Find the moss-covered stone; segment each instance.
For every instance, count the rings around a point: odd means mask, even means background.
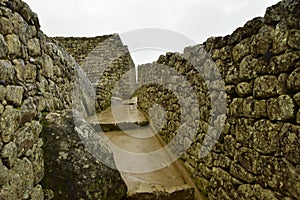
[[[54,191],[55,199],[67,200],[70,199],[100,199],[106,200],[121,199],[126,196],[127,188],[118,171],[107,166],[95,158],[84,145],[80,137],[80,133],[76,131],[72,111],[70,110],[61,112],[51,113],[47,115],[43,123],[44,127],[41,135],[44,141],[45,176],[42,182],[43,188],[48,188]],[[113,157],[105,143],[100,140],[97,143],[99,154],[105,159],[113,163]],[[89,132],[90,129],[85,129],[84,135],[93,136],[90,134],[97,134],[94,132]]]

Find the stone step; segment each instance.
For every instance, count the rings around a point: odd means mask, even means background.
[[[148,125],[149,123],[145,116],[144,116],[140,113],[135,105],[118,105],[111,107],[95,116],[90,117],[89,122],[94,128],[99,131],[103,130],[105,132],[115,130],[134,129],[142,127]],[[102,130],[98,130],[99,128],[99,124]]]
[[[185,184],[185,185],[175,187],[175,186],[167,188],[166,188],[159,186],[153,186],[139,190],[136,190],[135,193],[128,193],[126,198],[124,199],[127,200],[154,200],[158,199],[167,200],[194,200],[194,190],[195,189],[190,186]]]
[[[147,119],[136,107],[136,99],[128,100],[125,101],[115,97],[115,105],[99,114],[96,116],[90,118],[90,123],[96,125],[104,126],[105,127],[109,125],[113,127],[108,127],[108,132],[99,132],[100,135],[105,136],[108,142],[107,143],[113,153],[116,166],[121,173],[121,175],[126,184],[128,189],[127,196],[124,200],[195,200],[195,188],[187,183],[185,173],[178,169],[178,162],[173,163],[169,151],[166,150],[150,126],[135,126],[134,129],[130,129],[114,130],[114,127],[123,123],[145,123],[149,123]],[[159,154],[153,154],[151,153],[162,148]],[[120,149],[124,152],[129,152],[129,154],[120,153]]]
[[[129,156],[119,155],[115,151],[116,149],[112,146],[110,146],[113,153],[116,165],[120,171],[123,179],[128,187],[128,191],[126,200],[150,200],[154,199],[171,200],[194,200],[195,189],[191,186],[187,184],[184,178],[172,162],[167,151],[164,151],[157,157],[153,155],[146,158],[142,156],[137,158]],[[111,143],[117,146],[126,152],[143,153],[151,153],[163,147],[160,142],[152,131],[152,130],[149,126],[138,129],[118,131],[105,132],[105,134]],[[165,167],[162,166],[162,163],[167,163]],[[147,172],[143,172],[144,169]]]

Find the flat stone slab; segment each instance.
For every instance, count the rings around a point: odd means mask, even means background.
[[[112,152],[116,166],[127,186],[128,190],[126,200],[150,200],[154,199],[175,200],[194,200],[194,188],[186,183],[184,178],[177,170],[170,157],[170,154],[163,147],[158,138],[151,128],[147,119],[137,108],[136,105],[127,104],[127,102],[122,105],[114,105],[108,109],[90,118],[89,123],[96,127],[100,125],[104,133],[99,131],[100,136],[105,139]],[[161,152],[158,154],[151,154],[157,151]]]
[[[89,122],[96,130],[98,125],[100,125],[101,129],[106,132],[108,131],[115,130],[134,129],[142,127],[140,126],[145,126],[149,124],[149,122],[145,116],[140,112],[136,106],[137,105],[115,105],[98,114],[94,116],[90,117]]]
[[[162,148],[162,146],[158,139],[153,132],[150,126],[149,126],[138,129],[123,131],[112,131],[104,133],[111,143],[109,145],[113,153],[117,168],[121,171],[121,175],[127,186],[128,187],[127,200],[164,199],[165,200],[194,200],[194,188],[188,185],[185,181],[182,175],[178,172],[173,164],[170,164],[166,167],[156,170],[143,173],[126,172],[126,169],[136,169],[137,171],[142,170],[146,167],[155,168],[165,162],[171,162],[167,151],[158,158],[152,157],[145,159],[142,158],[136,159],[122,155],[118,155],[115,145],[125,151],[136,153],[150,153]]]

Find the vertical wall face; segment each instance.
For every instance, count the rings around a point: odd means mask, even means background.
[[[160,58],[157,63],[163,64],[175,69],[185,76],[197,92],[200,107],[199,111],[200,123],[200,128],[189,150],[185,152],[181,158],[190,172],[198,188],[209,199],[248,199],[252,198],[265,199],[299,199],[300,177],[300,77],[300,26],[299,22],[300,14],[300,1],[286,0],[268,8],[264,18],[256,18],[250,21],[243,27],[238,29],[230,36],[209,39],[204,43],[204,47],[217,65],[225,83],[227,103],[226,121],[220,137],[211,137],[211,141],[216,140],[216,144],[210,153],[203,158],[199,158],[199,151],[203,146],[203,138],[207,134],[210,124],[213,129],[219,126],[218,117],[211,115],[211,102],[218,100],[220,93],[215,93],[213,89],[208,92],[207,88],[218,88],[217,83],[205,81],[191,70],[191,66],[179,54],[168,54]],[[154,127],[161,129],[159,133],[166,142],[171,141],[177,133],[176,129],[180,126],[180,120],[185,113],[181,113],[179,105],[175,95],[162,87],[150,86],[141,88],[138,94],[140,108],[154,117]],[[183,148],[191,143],[189,134],[193,132],[193,127],[185,127],[187,131],[180,138],[178,148]],[[156,117],[161,119],[162,114],[158,112],[151,113],[150,108],[154,104],[159,104],[166,109],[166,122],[155,121]],[[152,66],[139,66],[140,73],[147,77],[147,68]],[[187,48],[186,53],[190,51],[198,52],[199,46]],[[196,111],[191,107],[190,112]],[[206,71],[204,76],[211,72]],[[216,120],[211,124],[211,119]],[[170,79],[173,77],[164,77]]]
[[[53,190],[56,198],[69,199],[83,198],[88,199],[118,199],[126,195],[126,186],[117,170],[112,169],[99,163],[83,143],[80,134],[84,135],[87,143],[92,141],[94,153],[99,153],[113,163],[112,153],[92,128],[88,126],[74,108],[74,99],[75,84],[87,83],[86,87],[80,86],[85,89],[92,84],[82,75],[75,60],[69,55],[61,44],[43,34],[39,26],[38,18],[25,3],[19,0],[0,0],[0,7],[0,199],[53,199]],[[95,47],[91,44],[86,46],[86,54]],[[95,39],[102,41],[106,36]],[[72,184],[72,187],[65,188],[67,184]],[[65,193],[58,194],[61,190]],[[79,55],[78,60],[83,59]],[[106,94],[111,91],[105,90]],[[91,95],[86,91],[87,96]],[[75,120],[80,121],[75,124]],[[78,114],[73,116],[74,112]],[[97,139],[96,143],[93,137]]]
[[[56,40],[63,44],[70,53],[77,61],[81,66],[87,77],[96,88],[97,104],[97,111],[101,111],[110,106],[112,97],[118,97],[124,99],[129,99],[131,96],[130,92],[134,86],[135,82],[135,67],[128,50],[127,46],[124,46],[118,34],[103,36],[92,38],[69,38],[57,37]]]
[[[71,98],[73,87],[75,61],[63,50],[54,42],[48,38],[40,31],[37,17],[23,1],[15,0],[17,1],[0,1],[0,78],[1,82],[0,87],[0,193],[0,199],[44,199],[44,192],[39,184],[44,175],[44,161],[42,151],[43,142],[39,137],[42,130],[41,120],[43,112],[49,112],[55,110],[59,110],[71,107]]]

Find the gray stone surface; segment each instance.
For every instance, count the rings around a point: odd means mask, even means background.
[[[56,42],[48,38],[40,29],[37,15],[31,11],[28,5],[20,0],[5,1],[5,0],[0,2],[0,71],[0,164],[0,199],[10,200],[19,199],[52,199],[53,197],[51,190],[41,187],[40,183],[44,176],[44,154],[42,149],[43,143],[40,137],[42,126],[40,122],[42,113],[56,110],[70,108],[72,104],[71,100],[75,75],[75,60]]]
[[[181,158],[192,175],[199,190],[209,199],[299,199],[299,191],[295,188],[299,187],[299,157],[300,153],[299,146],[300,101],[299,86],[299,14],[300,2],[295,0],[284,0],[266,10],[265,18],[256,18],[250,21],[243,27],[239,28],[230,35],[223,37],[211,37],[204,43],[204,47],[212,57],[220,72],[225,83],[228,104],[227,109],[227,118],[221,134],[211,152],[205,158],[199,158],[199,150],[203,143],[203,136],[207,133],[211,109],[209,101],[217,101],[213,94],[211,99],[207,98],[208,94],[204,92],[211,83],[207,80],[204,85],[202,80],[191,80],[201,103],[200,109],[193,112],[200,112],[200,130],[196,133],[197,140],[193,141],[192,146]],[[141,109],[147,114],[153,105],[158,104],[164,108],[167,114],[165,125],[157,126],[160,135],[166,142],[170,142],[176,134],[184,113],[180,113],[180,105],[172,92],[151,85],[140,89],[138,96],[138,102]],[[166,65],[179,71],[189,80],[189,77],[197,77],[179,54],[168,53],[160,57],[157,63]],[[145,74],[141,78],[150,77],[146,64],[138,68]],[[204,70],[203,76],[211,77],[211,72]],[[187,49],[198,52],[198,45]],[[188,133],[192,131],[192,127],[185,127]],[[154,119],[160,115],[154,113]],[[186,102],[189,102],[188,98],[184,98]]]
[[[300,160],[299,146],[300,104],[299,59],[300,55],[299,46],[299,0],[284,0],[268,8],[264,17],[258,17],[246,23],[244,27],[239,28],[229,36],[209,38],[203,45],[217,65],[225,83],[228,104],[227,117],[222,133],[211,153],[204,158],[198,158],[198,150],[208,129],[211,105],[210,101],[220,99],[224,94],[218,94],[219,82],[203,82],[202,78],[191,71],[191,66],[178,54],[167,53],[156,62],[170,66],[184,74],[197,91],[201,107],[198,111],[192,106],[188,112],[200,114],[200,128],[196,135],[197,139],[189,150],[183,154],[182,159],[189,170],[199,189],[209,199],[299,199],[300,177],[299,172]],[[20,0],[1,0],[0,5],[0,154],[0,199],[51,199],[56,198],[45,182],[41,185],[44,174],[43,142],[39,137],[41,126],[50,125],[41,123],[43,113],[72,108],[72,92],[74,87],[76,62],[58,42],[49,38],[41,31],[37,15],[31,11],[28,5]],[[125,71],[133,67],[125,48],[118,38],[116,44],[106,43],[98,48],[94,41],[103,41],[111,37],[100,37],[88,39],[61,39],[69,51],[80,64],[87,56],[93,48],[97,54],[105,54],[105,59],[99,62],[109,62],[113,65],[103,72],[104,76],[97,88],[98,102],[98,110],[108,107],[112,86]],[[165,89],[152,87],[142,88],[139,94],[139,104],[143,111],[149,111],[151,106],[156,103],[163,105],[167,112],[166,122],[154,121],[155,128],[162,129],[159,134],[167,143],[175,136],[181,116],[188,113],[180,113],[176,96]],[[186,127],[188,131],[179,141],[179,150],[191,142],[189,134],[195,127]],[[111,60],[109,54],[119,45],[122,56]],[[214,74],[206,67],[202,75],[210,79]],[[201,45],[187,48],[187,53],[198,52]],[[222,116],[215,115],[213,125],[217,127]],[[126,192],[123,188],[119,194],[116,189],[109,194],[119,195]],[[150,113],[159,120],[162,114],[158,112]],[[99,65],[91,55],[89,64]],[[214,90],[210,99],[207,92],[208,88]],[[82,188],[77,188],[73,193],[81,193]],[[217,110],[227,102],[221,101]],[[61,153],[62,160],[69,153]],[[105,190],[110,184],[106,185],[98,189]],[[191,100],[187,97],[185,102],[187,106]],[[84,157],[78,151],[77,158]],[[91,76],[97,71],[90,70]],[[122,92],[127,91],[125,86]],[[120,70],[113,71],[116,67]],[[126,78],[125,83],[130,81]]]
[[[67,50],[76,60],[80,65],[84,73],[93,85],[97,98],[97,111],[100,112],[106,109],[110,106],[112,97],[118,97],[126,100],[131,98],[131,93],[135,83],[136,83],[136,78],[134,64],[128,50],[127,46],[124,46],[118,34],[114,34],[112,35],[108,35],[91,38],[75,37],[66,38],[62,37],[55,37],[54,39],[58,41],[65,46]]]
[[[66,111],[51,113],[46,116],[43,122],[44,126],[42,136],[44,143],[43,152],[44,150],[45,166],[45,176],[41,184],[54,191],[55,198],[60,199],[101,199],[105,200],[116,199],[122,199],[127,194],[127,187],[121,177],[120,173],[116,170],[112,169],[101,163],[101,160],[105,159],[110,163],[115,163],[112,154],[109,149],[101,138],[97,138],[92,128],[84,124],[74,124],[74,120],[76,121],[81,119],[73,119],[73,113],[71,109]],[[102,157],[98,160],[90,153],[91,149],[87,149],[81,139],[83,136],[85,140],[87,140],[96,145],[93,149],[94,153]]]

